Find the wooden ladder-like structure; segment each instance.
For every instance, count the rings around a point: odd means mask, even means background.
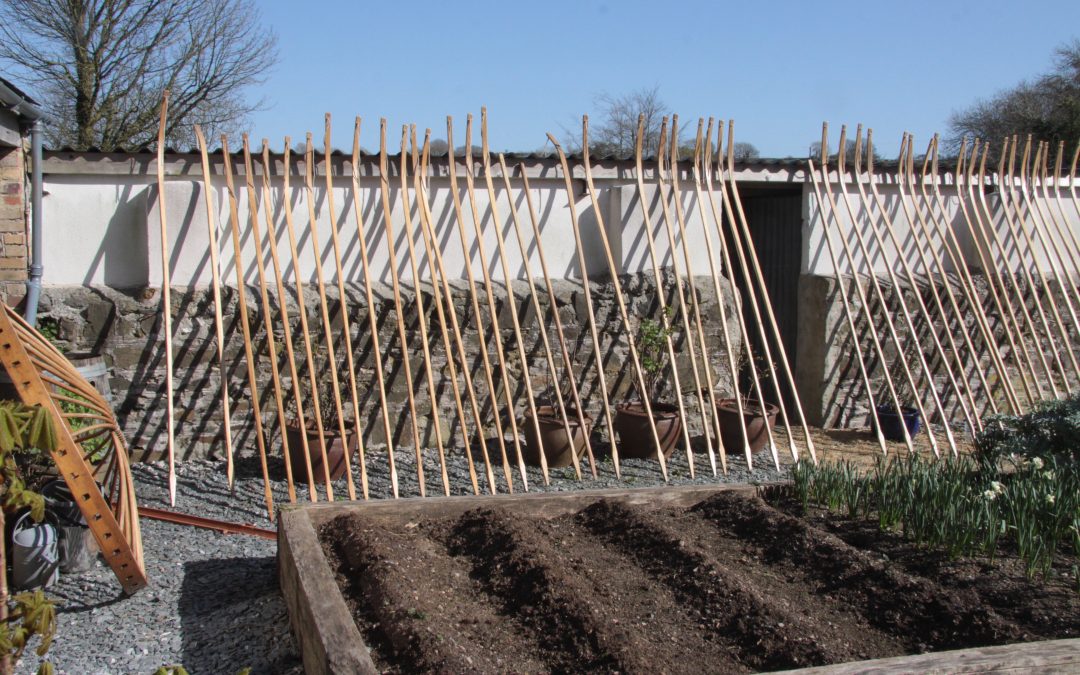
[[[58,441],[52,457],[91,530],[107,563],[116,575],[126,593],[131,594],[147,585],[136,501],[127,449],[117,421],[107,401],[48,340],[27,323],[6,304],[0,312],[0,362],[11,378],[22,401],[29,405],[40,405],[52,413]]]

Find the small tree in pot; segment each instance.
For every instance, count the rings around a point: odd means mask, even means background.
[[[716,410],[724,447],[729,450],[744,447],[743,425],[746,431],[745,441],[749,446],[751,452],[758,452],[766,443],[771,429],[775,426],[779,409],[776,405],[751,397],[754,374],[763,391],[769,381],[771,374],[775,369],[775,364],[770,368],[761,356],[751,357],[748,349],[741,353],[739,361],[740,373],[748,373],[742,390],[746,392],[741,401],[734,398],[721,398],[716,401]]]
[[[323,450],[324,445],[331,480],[336,480],[344,475],[346,445],[342,436],[335,396],[327,381],[318,392],[318,420],[315,416],[316,397],[310,395],[310,385],[303,387],[306,402],[304,423],[305,429],[301,431],[299,419],[293,404],[292,417],[285,429],[289,452],[289,461],[293,475],[307,480],[307,467],[305,459],[305,444],[310,461],[313,480],[317,483],[324,479]],[[359,438],[353,433],[349,438],[348,449],[350,453],[356,452]],[[345,419],[345,428],[348,432],[353,423]],[[322,438],[319,434],[320,421],[322,430]]]
[[[660,441],[661,450],[665,457],[671,456],[682,430],[682,425],[677,406],[664,400],[662,394],[666,380],[662,374],[668,363],[667,345],[674,332],[669,321],[673,313],[671,307],[665,307],[663,321],[658,321],[648,318],[641,321],[637,344],[644,383],[644,392],[635,378],[634,385],[639,400],[626,402],[616,406],[615,428],[619,438],[619,453],[621,458],[650,458],[656,456],[656,447],[652,432],[652,424],[656,424],[656,434]],[[652,421],[644,405],[645,400],[649,401],[652,414]]]
[[[527,409],[522,424],[526,441],[524,461],[529,465],[540,466],[540,453],[543,452],[548,467],[555,468],[569,466],[573,459],[572,451],[580,457],[585,451],[586,440],[592,429],[592,418],[584,411],[579,412],[573,405],[573,398],[568,374],[564,371],[564,381],[551,380],[545,390],[536,400],[536,425],[539,429],[539,437],[532,421],[532,411]],[[576,363],[576,344],[570,354],[569,363]],[[565,409],[565,417],[558,403],[560,399]]]

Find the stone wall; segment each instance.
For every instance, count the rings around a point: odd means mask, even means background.
[[[156,289],[120,290],[102,286],[44,288],[41,306],[41,323],[56,333],[58,346],[66,350],[101,354],[110,368],[114,404],[135,458],[154,458],[165,451],[164,355],[160,295]],[[172,291],[178,459],[217,455],[223,450],[222,422],[212,294],[206,289],[176,289]],[[387,382],[391,424],[398,445],[412,446],[402,355],[408,354],[414,375],[424,371],[413,289],[404,289],[408,345],[400,345],[390,287],[375,287],[377,326]],[[385,447],[363,287],[348,285],[346,300],[357,372],[360,408],[367,447]],[[574,372],[588,410],[595,420],[602,420],[595,368],[596,353],[589,335],[583,290],[579,281],[556,280],[556,307],[576,356]],[[235,449],[243,454],[256,451],[236,288],[225,288],[224,293],[227,373],[231,395]],[[611,282],[593,280],[590,285],[602,346],[600,350],[612,403],[623,400],[634,376]],[[430,330],[433,368],[438,385],[438,417],[457,448],[463,441],[457,415],[429,284],[420,286]],[[526,281],[514,283],[514,299],[522,321],[529,372],[536,394],[550,393],[551,382]],[[276,453],[280,442],[258,288],[247,288],[246,301],[252,327],[258,327],[258,388],[263,417]],[[712,278],[695,278],[718,392],[731,392]],[[505,347],[518,420],[527,404],[506,295],[500,283],[496,289],[498,335]],[[464,333],[470,368],[482,402],[489,401],[483,381],[477,331],[465,283],[454,282],[454,302]],[[635,330],[642,317],[659,317],[657,294],[650,274],[622,278],[624,293]],[[330,384],[317,290],[306,286],[304,303],[314,339],[318,345],[319,383]],[[434,445],[433,420],[424,380],[416,380],[424,444]],[[271,312],[285,386],[290,387],[280,316],[273,292]],[[294,289],[288,303],[295,350],[304,380],[303,348]],[[545,328],[554,349],[558,349],[550,305],[541,280],[537,280]],[[694,400],[688,355],[683,350],[679,361],[685,401]],[[735,294],[724,286],[730,334],[737,335]],[[326,289],[334,327],[341,326],[337,289]],[[342,333],[334,335],[340,376],[346,377]],[[481,302],[493,364],[492,334],[481,292]],[[700,431],[699,415],[690,413],[691,430]],[[677,349],[688,349],[683,335],[677,333]],[[674,290],[669,278],[665,285],[670,300]],[[561,379],[561,359],[555,351]]]
[[[26,193],[25,186],[26,174],[24,162],[24,152],[22,147],[7,147],[0,145],[0,300],[10,305],[17,304],[25,295],[25,284],[28,274],[27,251]]]

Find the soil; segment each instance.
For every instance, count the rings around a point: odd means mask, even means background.
[[[811,666],[912,653],[1080,635],[1080,596],[1059,579],[1032,584],[1008,555],[991,566],[975,561],[948,561],[908,548],[900,538],[872,533],[864,525],[817,513],[804,520],[758,499],[722,492],[691,508],[650,507],[600,500],[578,512],[546,520],[506,508],[473,510],[459,517],[419,518],[410,522],[357,514],[343,515],[321,527],[320,540],[377,668],[389,672],[742,672]]]

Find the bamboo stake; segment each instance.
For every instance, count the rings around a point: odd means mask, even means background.
[[[981,295],[966,262],[963,248],[956,233],[947,218],[947,210],[939,186],[945,178],[939,178],[938,165],[938,138],[936,134],[932,140],[931,190],[936,208],[930,208],[925,185],[926,165],[924,160],[923,174],[924,178],[920,183],[920,189],[928,206],[928,211],[937,223],[939,231],[944,232],[944,237],[952,246],[945,248],[958,271],[961,289],[974,313],[978,327],[1010,407],[1016,411],[1020,405],[1006,367],[986,307],[987,302]],[[997,405],[980,368],[976,368],[993,412],[997,413]],[[961,180],[960,171],[959,163],[953,178],[958,187]],[[966,331],[964,335],[973,354],[978,354]],[[959,202],[962,215],[967,219],[966,206],[961,198]],[[999,322],[1004,324],[1004,319],[999,314]]]
[[[985,216],[983,236],[989,243],[992,252],[995,246],[1001,266],[1005,269],[1007,278],[1015,293],[1018,304],[1034,345],[1033,350],[1045,373],[1052,392],[1056,396],[1057,391],[1050,365],[1042,348],[1037,326],[1028,309],[1023,293],[1010,264],[1008,251],[998,232],[993,212],[990,207],[984,192],[979,190],[979,199],[981,210]],[[1010,139],[1006,138],[1001,153],[997,175],[998,179],[1001,222],[1010,227],[1005,204],[1000,193],[1004,183],[1004,163]],[[986,176],[985,170],[989,144],[987,144],[980,162],[979,179],[980,185],[985,184]],[[1043,385],[1033,368],[1032,374],[1039,398],[1044,398]],[[1010,295],[1002,282],[1003,295],[1011,306]],[[1022,271],[1026,272],[1026,268],[1021,264]],[[1020,337],[1023,344],[1023,333]]]
[[[269,477],[267,465],[267,450],[265,440],[260,397],[256,372],[256,357],[252,343],[252,336],[247,307],[242,248],[240,235],[238,206],[232,171],[232,158],[228,149],[227,137],[223,134],[221,138],[222,157],[229,204],[229,216],[234,254],[234,267],[237,285],[238,303],[246,357],[250,395],[256,429],[256,438],[264,480],[266,505],[271,518],[273,513],[272,493],[269,488]]]
[[[271,367],[272,384],[277,417],[281,435],[283,454],[287,467],[290,459],[287,436],[285,432],[286,424],[284,404],[281,389],[278,355],[273,328],[273,322],[265,278],[265,267],[263,257],[262,238],[260,233],[258,208],[252,175],[253,171],[248,136],[244,133],[242,141],[250,224],[255,251],[255,255],[264,327],[266,334],[268,357]],[[265,459],[263,459],[264,489],[267,502],[272,504],[272,493]],[[268,517],[273,520],[272,510]]]
[[[732,387],[738,415],[744,451],[748,468],[752,467],[752,457],[744,413],[743,401],[738,381],[738,360],[732,347],[731,336],[727,328],[726,303],[719,282],[719,277],[723,276],[725,268],[730,276],[734,274],[727,241],[722,226],[723,218],[716,202],[712,180],[712,131],[714,119],[710,118],[705,140],[706,144],[704,162],[705,185],[716,234],[718,238],[722,266],[719,272],[715,269],[714,256],[711,247],[711,238],[704,214],[701,219],[703,231],[708,247],[708,254],[721,321],[726,353],[732,378]],[[741,311],[735,313],[737,325],[749,355],[751,349],[747,331]],[[699,207],[702,202],[700,173],[695,165],[695,186]],[[718,132],[717,155],[718,161],[721,153],[719,134],[722,134],[723,123],[721,120],[717,126]],[[734,277],[727,279],[730,288],[735,289]],[[722,187],[720,197],[722,203],[727,202]],[[764,401],[759,390],[759,401]]]
[[[408,257],[415,291],[415,297],[425,373],[438,454],[439,458],[444,495],[449,496],[450,490],[441,425],[441,420],[431,360],[427,322],[421,286],[421,279],[416,262],[413,238],[414,227],[409,200],[406,154],[407,128],[403,126],[401,146],[401,161],[400,165],[401,191],[405,221],[405,228]],[[411,130],[414,136],[412,144],[414,170],[419,161],[416,156],[415,127]]]
[[[871,307],[859,281],[859,272],[847,242],[839,212],[828,177],[828,151],[827,132],[828,126],[826,122],[823,126],[821,146],[821,166],[824,188],[824,194],[829,204],[847,263],[852,271],[852,276],[862,311],[866,318],[872,341],[897,415],[903,413],[899,395],[887,365],[889,361],[886,357],[871,311]],[[904,346],[897,338],[893,328],[891,335],[898,352],[897,359],[901,364],[914,400],[922,416],[928,423],[927,432],[935,455],[940,456],[934,435],[929,427],[929,418],[924,411],[912,377],[903,356]],[[900,424],[909,452],[915,453],[906,424]],[[823,223],[826,227],[823,233],[828,238],[827,222],[823,217]],[[843,153],[845,148],[841,145],[838,153]],[[874,273],[871,267],[869,276],[873,277]],[[887,306],[882,302],[887,317]],[[877,420],[877,412],[874,408],[873,414]],[[852,338],[858,340],[857,334]],[[839,278],[840,271],[836,267]]]
[[[511,392],[506,360],[501,337],[498,330],[498,313],[493,293],[493,283],[488,270],[487,258],[483,242],[484,236],[475,196],[472,155],[472,114],[467,115],[465,153],[465,180],[477,250],[480,260],[488,309],[490,314],[500,378],[509,417],[512,439],[518,462],[519,471],[523,484],[524,490],[528,492],[528,484],[517,425],[513,391]],[[506,471],[508,484],[512,493],[512,482],[504,451],[504,467]],[[528,372],[527,363],[523,363],[523,376],[528,382]],[[499,227],[494,204],[491,205],[492,213],[496,219],[495,226]],[[513,293],[508,290],[508,301],[513,307]],[[453,171],[456,177],[456,163],[453,163]],[[460,229],[464,237],[464,227]],[[467,260],[471,257],[466,253]]]
[[[1060,351],[1064,351],[1073,367],[1074,374],[1080,375],[1080,367],[1073,352],[1070,338],[1064,328],[1064,324],[1055,299],[1047,284],[1045,272],[1039,258],[1033,239],[1026,226],[1027,214],[1032,217],[1033,221],[1037,217],[1027,197],[1027,169],[1030,152],[1031,139],[1030,134],[1024,148],[1021,166],[1019,192],[1026,215],[1017,213],[1016,224],[1030,253],[1034,267],[1056,325],[1063,344]],[[1062,385],[1068,395],[1072,393],[1072,388],[1063,363],[1059,363]],[[1012,193],[1013,177],[1013,158],[1010,156],[1009,170],[1010,193]],[[1037,289],[1033,287],[1033,294],[1037,297],[1038,293]],[[1048,332],[1047,337],[1052,343],[1053,339]],[[1013,143],[1013,154],[1017,143]]]
[[[315,426],[321,449],[325,450],[325,436],[319,392],[318,377],[312,346],[312,341],[308,321],[299,254],[291,204],[290,179],[291,140],[287,135],[284,140],[283,167],[283,185],[282,189],[284,213],[298,301],[298,311],[303,340],[314,414]],[[314,480],[314,473],[309,452],[305,452],[305,461],[310,501],[318,501],[318,495]],[[307,443],[305,428],[303,443]]]
[[[1035,206],[1038,217],[1034,220],[1035,230],[1046,252],[1052,274],[1057,278],[1061,294],[1065,302],[1074,330],[1080,333],[1080,323],[1077,319],[1074,301],[1080,302],[1076,289],[1071,282],[1068,267],[1068,259],[1059,246],[1054,235],[1054,229],[1060,236],[1061,232],[1060,225],[1049,206],[1049,197],[1046,191],[1046,165],[1049,145],[1041,142],[1032,169],[1032,191],[1031,202]],[[1040,200],[1037,192],[1039,181],[1043,184],[1044,198]],[[1046,212],[1041,206],[1041,202],[1047,202]],[[1050,245],[1048,250],[1046,245],[1048,241]]]
[[[491,174],[490,155],[488,140],[487,113],[486,108],[481,108],[481,133],[484,177],[496,236],[497,251],[501,265],[506,295],[506,302],[509,308],[527,397],[527,403],[538,443],[542,438],[529,369],[529,364],[523,340],[511,275],[502,234],[502,220],[497,209],[497,199]],[[574,464],[579,463],[573,447],[574,437],[563,414],[568,441],[571,445],[571,457]],[[545,485],[549,484],[546,457],[541,447],[539,455]],[[524,460],[518,446],[519,465],[526,491]],[[504,380],[504,390],[508,392],[508,381]],[[477,237],[482,252],[482,237]],[[471,184],[471,170],[467,176]],[[471,157],[471,152],[467,150],[467,157]],[[508,191],[508,200],[513,201]],[[467,148],[471,147],[467,141]]]
[[[851,203],[845,180],[846,127],[842,127],[840,139],[837,171],[839,188],[846,211],[855,231],[858,247],[871,270],[871,275],[875,279],[884,312],[889,313],[889,308],[884,295],[876,281],[877,276],[872,269],[872,257],[861,231],[861,226]],[[950,384],[955,392],[959,403],[973,435],[980,428],[964,401],[964,392],[957,382],[948,364],[948,357],[933,327],[933,323],[928,314],[924,312],[935,349],[940,356]],[[918,342],[918,333],[899,282],[892,265],[886,265],[887,274],[898,301],[901,316],[913,342]],[[947,424],[942,403],[937,394],[933,375],[922,349],[916,349],[916,355],[941,416],[943,422]],[[858,181],[861,167],[861,150],[862,136],[861,124],[858,128],[855,155],[855,180]],[[877,247],[883,250],[884,246],[879,234],[870,219],[871,230]],[[921,298],[918,287],[912,278],[913,291]],[[901,248],[899,252],[899,259],[907,265]],[[898,343],[898,350],[902,350]]]
[[[205,138],[199,125],[195,125],[195,134],[200,151],[203,176],[203,188],[206,198],[209,251],[212,276],[212,296],[214,301],[216,350],[221,393],[223,428],[226,454],[227,476],[230,488],[234,485],[234,467],[230,399],[228,389],[228,375],[224,357],[224,323],[222,311],[217,215],[214,210],[208,151]],[[295,496],[291,493],[290,498],[295,502]]]
[[[570,425],[554,358],[543,317],[544,313],[539,301],[539,296],[533,280],[529,263],[530,259],[520,225],[519,215],[514,202],[509,170],[501,153],[498,158],[518,247],[523,264],[530,297],[536,317],[545,358],[555,395],[558,413],[568,439],[573,447],[574,432]],[[589,444],[588,438],[590,430],[585,421],[584,414],[578,397],[576,379],[573,375],[571,364],[565,362],[565,374],[573,393],[578,420],[585,444]],[[561,343],[563,339],[556,301],[553,289],[549,288],[549,302],[550,312],[555,319]],[[577,452],[575,448],[572,452],[572,461],[575,469],[575,473],[580,481],[580,464]],[[548,484],[547,471],[547,462],[544,453],[540,452],[541,467],[545,475],[545,484]],[[539,251],[540,244],[538,237],[535,241]]]
[[[776,343],[781,365],[791,391],[796,411],[804,431],[807,449],[815,463],[816,455],[812,437],[803,412],[794,377],[782,340],[756,250],[742,204],[735,178],[734,139],[734,120],[729,120],[727,156],[730,178],[727,183],[731,193],[731,200],[723,202],[729,218],[732,223],[733,244],[744,270],[747,270],[746,257],[750,262],[750,268],[760,289],[760,293],[753,292],[753,284],[747,279],[747,285],[756,321],[760,327],[762,323],[758,306],[758,297],[764,308],[769,327]],[[732,202],[738,219],[733,218],[730,211]],[[744,241],[749,255],[744,256],[741,239]],[[763,339],[768,354],[767,339]],[[733,227],[737,221],[739,228]],[[771,356],[767,356],[771,366]]]
[[[162,300],[163,328],[165,336],[167,457],[168,461],[168,487],[170,504],[175,506],[176,496],[175,448],[175,424],[172,337],[170,262],[168,251],[168,233],[165,198],[165,178],[164,163],[165,129],[168,109],[169,91],[163,93],[157,142],[157,177],[162,273]],[[227,466],[230,488],[233,484],[231,453],[227,453]]]
[[[1032,405],[1037,400],[1033,387],[1038,385],[1033,363],[1023,338],[1023,333],[1001,275],[994,265],[992,246],[986,233],[981,211],[974,196],[974,176],[976,160],[979,156],[980,141],[976,138],[973,143],[971,161],[967,164],[966,181],[967,201],[971,201],[972,207],[970,213],[975,218],[965,217],[988,281],[994,303],[1000,316],[1004,317],[1006,329],[1005,334],[1017,366],[1027,399]],[[964,205],[964,198],[961,192],[961,184],[958,178],[956,187],[958,199]],[[979,184],[980,199],[985,203],[983,192],[984,178],[980,175]],[[960,155],[961,163],[966,159],[966,137]],[[1018,414],[1023,414],[1023,408],[1019,408],[1014,411]],[[984,166],[986,153],[984,149],[983,158]]]
[[[1056,233],[1062,243],[1062,247],[1066,250],[1074,272],[1080,272],[1080,253],[1075,236],[1069,236],[1065,233],[1072,234],[1069,219],[1061,203],[1060,183],[1064,149],[1064,141],[1059,141],[1058,150],[1055,161],[1055,169],[1053,181],[1054,187],[1053,203],[1060,218],[1053,218]],[[1049,181],[1047,152],[1044,156],[1042,175],[1041,174],[1045,201],[1049,204],[1051,200],[1048,185]],[[1070,274],[1068,278],[1070,287],[1076,292],[1076,286]]]
[[[1080,159],[1080,144],[1078,144],[1073,156],[1071,164],[1069,181],[1071,201],[1078,216],[1080,216],[1080,197],[1078,197],[1076,189],[1077,177],[1077,166]],[[1076,233],[1074,228],[1070,227],[1069,230],[1073,237],[1077,240],[1076,245],[1080,249],[1080,238]]]
[[[472,258],[467,242],[457,179],[457,162],[454,155],[452,129],[452,118],[447,116],[448,152],[447,158],[450,175],[452,203],[461,247],[465,263],[465,268],[474,320],[475,319],[485,380],[488,388],[494,422],[502,461],[503,469],[509,492],[513,493],[513,483],[505,443],[505,438],[488,350],[487,341],[472,265]],[[480,438],[486,465],[488,456],[486,439]],[[467,368],[467,363],[463,360],[462,364],[463,370]],[[496,325],[493,313],[492,326]],[[497,345],[501,345],[501,341],[496,339]],[[513,417],[513,408],[509,411]],[[447,294],[448,303],[451,296]],[[494,484],[490,487],[494,492]],[[484,270],[486,275],[486,264]]]
[[[429,138],[430,130],[425,132],[422,168],[418,174],[416,183],[421,192],[418,199],[420,205],[421,229],[435,293],[434,303],[441,331],[454,394],[459,409],[463,409],[457,381],[455,361],[451,352],[451,344],[447,332],[446,313],[449,317],[457,353],[461,368],[481,450],[489,489],[493,495],[496,491],[495,480],[486,446],[485,431],[481,419],[481,410],[469,369],[469,364],[453,301],[453,297],[437,240],[423,177],[428,175]],[[478,483],[473,464],[471,441],[463,420],[462,432],[474,493],[479,494]],[[438,293],[437,277],[441,282],[446,309],[445,315]]]
[[[386,393],[384,367],[380,346],[378,322],[375,307],[370,270],[370,262],[364,230],[360,194],[359,174],[361,117],[355,119],[351,160],[352,159],[353,208],[357,231],[362,271],[364,276],[364,285],[366,297],[370,340],[383,423],[383,429],[386,439],[389,469],[393,496],[398,497],[398,478],[395,465],[393,432],[390,425]]]
[[[580,391],[573,373],[575,363],[571,356],[558,310],[556,296],[544,253],[541,234],[539,228],[539,218],[532,200],[531,190],[524,165],[519,165],[533,236],[549,298],[550,310],[555,326],[565,370],[570,384],[573,401],[583,431],[586,427],[584,418],[585,408],[580,396]],[[597,467],[588,433],[585,433],[585,447],[589,459],[592,477],[597,479]],[[611,443],[614,470],[617,478],[621,478],[621,471],[613,435]],[[608,422],[609,433],[614,434],[609,411],[605,407],[605,416]],[[601,388],[605,402],[606,400],[606,388]],[[519,245],[523,245],[519,230],[518,235]],[[577,475],[580,481],[580,470]],[[561,392],[556,395],[561,398]]]
[[[360,458],[364,456],[364,446],[360,424],[359,399],[357,385],[346,290],[341,258],[337,219],[333,192],[333,174],[331,164],[331,114],[325,113],[324,161],[324,171],[326,182],[327,203],[330,225],[331,239],[336,276],[348,376],[348,381],[354,419],[354,434],[357,440]],[[343,439],[345,472],[350,500],[356,501],[356,495],[351,460],[352,453],[348,436],[343,434]],[[343,418],[339,420],[342,429],[344,425]],[[328,334],[328,341],[332,341],[332,334]],[[421,493],[423,490],[423,483],[421,479]]]
[[[348,436],[344,421],[344,409],[341,399],[341,390],[338,374],[338,367],[333,338],[334,334],[326,291],[325,277],[322,265],[322,247],[319,240],[317,217],[315,209],[314,184],[314,153],[313,136],[309,131],[306,135],[305,154],[305,193],[309,222],[310,242],[315,264],[317,287],[320,303],[320,308],[330,374],[332,391],[339,432],[347,452]],[[323,473],[329,501],[333,501],[333,491],[330,475],[329,463],[326,457],[326,448],[323,442],[321,449],[323,453]],[[347,314],[346,299],[342,296],[339,300],[341,314],[344,321]],[[331,211],[330,216],[331,229],[334,229],[334,216]]]
[[[688,284],[688,290],[691,300],[691,305],[708,393],[709,401],[713,411],[713,425],[717,434],[718,441],[722,446],[722,440],[715,397],[715,386],[712,373],[712,362],[707,348],[695,281],[695,277],[689,252],[686,221],[682,206],[682,193],[679,181],[678,156],[678,115],[672,115],[671,156],[671,174],[677,226],[683,243],[682,249]],[[712,445],[709,440],[708,417],[703,415],[703,423],[711,465],[715,476],[715,459]],[[661,199],[666,205],[666,199],[663,194],[662,172],[663,160],[658,158],[658,172]],[[701,120],[699,120],[697,139],[695,150],[695,163],[700,149],[702,130]],[[705,242],[708,248],[708,257],[712,265],[711,241],[706,232]],[[674,240],[670,236],[670,220],[665,217],[665,221],[669,235],[669,245],[674,245]],[[688,447],[688,459],[693,477],[693,467],[692,456]],[[671,248],[674,263],[677,248]],[[692,341],[694,333],[688,333],[687,340]],[[717,303],[722,305],[722,299]]]
[[[877,416],[874,390],[870,380],[865,358],[856,327],[846,284],[840,272],[840,267],[825,221],[827,217],[822,206],[825,202],[813,160],[808,158],[808,171],[814,187],[816,201],[822,222],[823,233],[833,270],[835,271],[845,317],[852,340],[859,370],[864,386],[871,415],[876,420]],[[874,423],[874,428],[883,456],[887,456],[888,452],[880,423]],[[832,211],[832,217],[837,220],[837,211]],[[854,284],[858,284],[858,277],[853,277]]]
[[[641,210],[646,241],[656,288],[662,323],[666,336],[665,344],[668,354],[673,386],[679,407],[679,414],[682,419],[687,419],[673,341],[666,293],[653,238],[653,227],[645,193],[643,159],[644,126],[645,122],[643,113],[638,120],[637,134],[635,138],[635,158],[638,199]],[[704,388],[701,383],[699,367],[686,314],[686,304],[674,249],[672,249],[672,265],[679,308],[685,332],[695,390],[701,412],[704,433],[714,477],[716,473],[715,456],[710,437],[713,431],[710,427],[708,411],[702,392]],[[723,472],[727,473],[726,455],[718,424],[714,424]],[[692,456],[688,424],[683,424],[684,442],[687,446],[688,462]],[[721,322],[726,332],[726,321],[723,317],[723,299],[720,300]],[[717,418],[715,401],[711,401],[713,406],[713,419]],[[705,368],[709,368],[708,358],[704,356]],[[710,384],[708,388],[711,397],[714,387]]]
[[[262,139],[262,184],[263,202],[267,205],[265,209],[267,237],[269,242],[282,323],[283,340],[285,344],[294,403],[297,411],[297,423],[302,431],[308,427],[304,408],[299,372],[296,364],[292,330],[288,306],[288,297],[283,278],[283,273],[277,246],[277,234],[272,215],[272,194],[270,189],[269,174],[271,166],[268,139]],[[290,501],[295,503],[296,499],[293,473],[289,457],[285,462]],[[310,464],[310,450],[307,433],[301,433],[302,450]],[[314,487],[310,480],[309,470],[309,490],[314,491]],[[287,194],[282,199],[288,199]],[[303,304],[301,299],[301,313]]]
[[[650,427],[664,479],[668,480],[666,462],[653,415],[650,394],[645,385],[644,374],[640,361],[633,332],[623,298],[617,268],[614,262],[604,223],[592,182],[589,166],[588,137],[588,118],[586,114],[583,118],[582,160],[586,173],[586,185],[597,220],[597,229],[600,235],[605,254],[623,328],[626,333],[633,368],[643,406],[650,423]],[[571,176],[564,152],[554,137],[547,134],[558,154],[563,170],[575,239],[578,259],[582,272],[587,307],[592,321],[590,325],[595,333],[595,324],[591,300],[591,293],[588,289],[587,272],[576,208],[574,203]],[[592,339],[596,342],[598,370],[602,369],[602,359],[599,351],[600,344],[595,334]]]
[[[379,154],[380,188],[380,196],[383,213],[383,222],[388,251],[388,259],[391,277],[397,329],[401,352],[401,361],[406,380],[407,397],[416,457],[420,496],[427,496],[423,472],[421,440],[416,409],[408,340],[404,324],[404,312],[400,291],[400,282],[397,268],[398,260],[394,242],[395,236],[389,194],[386,124],[384,117],[380,122],[380,150]]]

